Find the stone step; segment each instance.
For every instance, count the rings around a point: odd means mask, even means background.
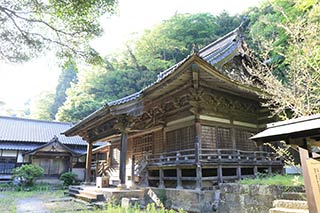
[[[98,202],[97,201],[96,197],[92,196],[85,195],[81,194],[76,194],[76,196],[75,194],[76,198],[83,200],[90,203],[94,202]]]
[[[281,195],[283,195],[283,199],[286,200],[302,200],[306,201],[307,200],[306,195],[306,193],[300,192],[285,192]]]
[[[269,211],[269,213],[309,213],[309,211],[304,209],[296,209],[280,208],[271,208]]]
[[[308,210],[308,206],[307,201],[295,200],[276,200],[274,201],[273,202],[273,207],[277,208],[294,209]]]
[[[97,198],[95,199],[99,201],[104,201],[105,199],[103,194],[101,193],[100,193],[93,191],[81,190],[79,194],[86,196],[93,197]]]

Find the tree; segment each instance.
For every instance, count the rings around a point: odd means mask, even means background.
[[[240,25],[240,18],[237,16],[229,16],[225,11],[217,17],[207,13],[191,14],[177,14],[169,19],[162,22],[150,30],[146,30],[138,40],[133,43],[133,52],[139,64],[145,66],[148,70],[156,72],[162,71],[183,59],[192,52],[192,50],[195,45],[199,48],[203,47],[223,35],[231,31]]]
[[[63,104],[66,100],[66,90],[71,87],[71,84],[77,82],[77,68],[74,62],[70,61],[65,64],[64,68],[61,73],[58,80],[58,84],[56,88],[54,99],[54,100],[49,110],[52,116],[51,119],[55,119],[55,117],[58,111],[59,107],[63,105]]]
[[[13,172],[12,179],[18,179],[19,182],[20,180],[21,185],[26,186],[31,186],[34,184],[34,180],[44,175],[44,169],[41,167],[36,165],[30,164],[26,164],[24,165],[23,165],[14,169]]]
[[[55,96],[56,95],[52,92],[48,91],[42,91],[33,102],[31,109],[31,114],[32,118],[46,120],[53,120],[54,116],[51,110],[51,108],[53,104]]]
[[[247,67],[254,77],[254,79],[259,79],[262,84],[258,84],[263,92],[262,96],[266,101],[266,106],[273,110],[274,114],[281,116],[283,118],[290,118],[313,114],[320,112],[320,47],[319,43],[320,31],[320,24],[319,19],[320,3],[313,1],[308,1],[309,4],[300,0],[290,1],[291,8],[290,11],[300,11],[292,15],[282,8],[288,6],[282,1],[278,0],[273,2],[276,6],[271,5],[273,9],[277,11],[277,15],[281,14],[282,18],[277,22],[273,22],[276,27],[281,29],[283,35],[273,37],[273,39],[267,38],[260,36],[257,41],[261,51],[253,57],[265,63],[260,63],[254,62]],[[277,76],[274,71],[280,66],[284,66],[286,71],[285,80]],[[283,57],[281,63],[273,59],[275,54]],[[283,7],[278,7],[281,2]],[[285,41],[285,48],[282,47]],[[287,39],[282,40],[283,36]]]
[[[96,52],[89,49],[88,41],[94,37],[101,34],[102,29],[99,23],[99,18],[106,13],[112,14],[115,10],[116,0],[92,0],[88,1],[76,0],[68,0],[64,1],[58,0],[41,1],[33,0],[3,0],[0,4],[0,42],[1,46],[0,55],[0,61],[19,62],[26,61],[41,54],[45,50],[54,48],[61,55],[85,56],[87,57],[96,56]]]
[[[57,119],[61,121],[78,121],[96,110],[100,107],[109,102],[118,99],[136,92],[150,84],[155,79],[151,72],[147,70],[143,71],[127,70],[115,70],[111,71],[97,65],[94,69],[82,70],[79,76],[79,82],[76,84],[72,84],[71,88],[67,90],[67,99],[63,106],[58,109]]]
[[[110,54],[105,61],[104,67],[96,67],[92,69],[83,70],[79,71],[79,82],[72,85],[67,91],[67,98],[63,106],[58,109],[57,119],[63,121],[77,121],[83,118],[108,102],[118,99],[136,92],[146,87],[156,80],[156,75],[170,66],[178,62],[191,53],[194,43],[200,48],[206,45],[215,39],[232,30],[239,26],[240,20],[238,16],[232,17],[225,12],[218,17],[206,13],[194,14],[177,14],[168,20],[164,21],[157,26],[144,32],[137,40],[128,42],[127,48],[123,52]],[[222,30],[220,29],[221,25],[225,26]]]

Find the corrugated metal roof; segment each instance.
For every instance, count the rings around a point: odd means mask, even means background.
[[[273,138],[278,139],[282,136],[286,136],[295,133],[305,132],[315,130],[320,130],[320,114],[316,114],[318,115],[307,116],[301,117],[300,118],[277,122],[268,124],[267,129],[257,134],[250,138],[251,139],[257,141],[261,141],[272,140]]]
[[[82,145],[86,145],[86,142],[79,136],[68,137],[60,134],[68,129],[73,125],[71,123],[53,122],[49,121],[29,119],[10,117],[0,116],[0,141],[4,141],[9,142],[9,141],[18,142],[28,142],[32,143],[37,142],[47,143],[56,135],[61,143],[66,144]]]

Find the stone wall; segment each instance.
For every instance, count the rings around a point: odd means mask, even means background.
[[[268,213],[270,208],[272,208],[273,201],[277,199],[296,199],[305,200],[304,187],[298,187],[277,186],[257,185],[244,185],[229,183],[227,184],[221,184],[216,188],[218,189],[201,191],[181,189],[165,189],[151,188],[158,196],[161,201],[163,201],[166,207],[177,209],[181,208],[187,211],[196,212],[213,212],[226,213],[230,212],[253,213]]]
[[[229,184],[220,184],[220,200],[219,205],[218,212],[237,212],[268,213],[270,208],[272,208],[272,204],[274,200],[279,199],[289,199],[289,195],[290,196],[298,195],[305,190],[301,187],[272,186],[262,185],[251,185]],[[303,196],[300,198],[303,199]]]

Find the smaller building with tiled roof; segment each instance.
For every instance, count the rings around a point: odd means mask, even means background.
[[[0,179],[7,179],[10,177],[13,168],[26,163],[31,163],[36,164],[44,168],[46,176],[57,176],[64,172],[69,171],[80,162],[80,156],[86,153],[87,144],[80,136],[71,137],[67,137],[61,134],[72,126],[72,123],[57,122],[22,118],[12,117],[0,116]],[[85,165],[82,161],[81,165]]]

